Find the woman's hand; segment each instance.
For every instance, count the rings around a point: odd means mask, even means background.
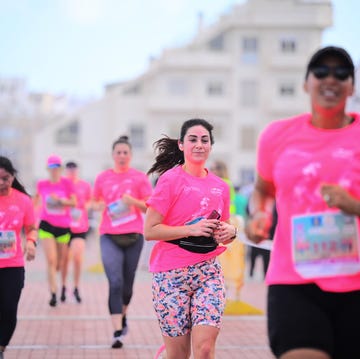
[[[214,231],[219,227],[220,221],[216,219],[203,219],[194,224],[190,224],[186,226],[189,231],[188,237],[189,236],[201,236],[210,237],[214,235]]]
[[[26,240],[25,249],[25,256],[27,261],[31,261],[34,260],[36,253],[36,247],[34,242],[30,240]]]
[[[127,193],[124,193],[121,198],[124,203],[125,204],[129,206],[134,205],[136,201],[136,199],[134,197]]]
[[[146,206],[146,199],[138,199],[134,197],[127,193],[124,193],[121,199],[122,199],[123,202],[130,207],[130,206],[134,206],[138,208],[143,212],[146,212],[147,207]]]
[[[245,233],[249,240],[253,241],[254,243],[258,243],[264,240],[269,238],[269,231],[271,227],[272,219],[271,213],[263,212],[260,211],[250,216],[246,222]]]
[[[219,243],[226,244],[232,242],[235,238],[236,240],[237,232],[237,227],[236,227],[232,224],[231,224],[224,222],[220,222],[214,232],[214,238],[218,244]]]
[[[92,209],[96,211],[104,211],[106,207],[106,203],[102,200],[93,200],[92,203]]]
[[[320,189],[320,192],[324,200],[330,208],[338,208],[344,212],[348,214],[356,215],[360,215],[360,201],[351,195],[347,190],[342,187],[338,185],[330,184],[323,184]]]

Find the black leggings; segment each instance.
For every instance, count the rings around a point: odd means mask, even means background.
[[[24,267],[10,267],[8,268],[0,268],[0,346],[6,347],[9,343],[15,330],[17,319],[17,311],[21,293],[24,283]]]
[[[109,295],[108,304],[110,314],[121,314],[123,305],[129,305],[133,292],[133,285],[137,267],[144,241],[143,235],[139,235],[139,239],[133,244],[126,248],[120,248],[107,234],[102,234],[100,240],[102,260],[107,278],[109,283]]]

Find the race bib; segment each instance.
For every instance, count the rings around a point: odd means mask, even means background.
[[[121,199],[111,203],[107,206],[109,217],[110,217],[112,226],[116,226],[130,222],[136,219],[136,214],[132,212],[129,206],[124,203]]]
[[[3,230],[5,231],[0,231],[0,259],[3,258],[10,258],[15,256],[16,254],[17,247],[16,246],[16,236],[15,231],[13,231],[7,230],[9,231]]]
[[[71,227],[79,227],[81,223],[82,211],[82,210],[78,208],[73,207],[70,209],[71,223]]]
[[[320,213],[310,214],[292,217],[292,251],[295,270],[304,278],[313,278],[354,274],[360,271],[359,237],[357,217],[339,212],[326,212]]]

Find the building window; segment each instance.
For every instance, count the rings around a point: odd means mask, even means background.
[[[135,84],[131,86],[129,86],[123,89],[123,94],[126,95],[136,95],[140,93],[141,91],[141,86],[139,84]]]
[[[212,120],[210,117],[210,121],[214,126],[214,131],[213,129],[214,136],[216,143],[223,143],[227,144],[228,138],[226,135],[228,132],[229,127],[228,125],[230,122],[230,117],[228,116],[216,116],[216,119]]]
[[[224,93],[224,87],[222,82],[218,81],[212,81],[207,84],[207,94],[210,96],[222,96]]]
[[[56,132],[55,137],[56,144],[63,145],[75,145],[78,143],[79,131],[79,124],[77,120],[76,120],[61,128]]]
[[[140,125],[132,125],[130,128],[130,141],[133,147],[133,148],[140,149],[145,148],[145,131],[142,125],[138,124]]]
[[[242,40],[242,52],[241,59],[243,63],[248,64],[256,64],[258,60],[258,41],[256,37],[244,37]]]
[[[239,135],[240,141],[240,149],[243,150],[247,151],[251,151],[255,150],[256,146],[256,131],[254,127],[250,126],[242,126],[240,130],[240,137]]]
[[[217,51],[222,51],[224,48],[224,34],[220,34],[209,41],[208,46],[210,50]]]
[[[245,80],[241,82],[240,87],[240,102],[243,107],[254,107],[258,105],[258,85],[257,81],[253,80]]]
[[[287,97],[293,97],[295,94],[295,86],[292,84],[281,84],[279,88],[279,92],[280,96]]]
[[[168,89],[170,94],[175,95],[185,95],[188,91],[188,85],[185,79],[178,78],[174,78],[174,79],[169,80],[168,85]]]
[[[292,38],[285,38],[280,40],[280,46],[281,52],[286,53],[292,53],[296,52],[296,40]]]

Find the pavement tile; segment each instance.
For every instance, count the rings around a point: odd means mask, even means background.
[[[140,264],[134,287],[134,295],[128,312],[129,332],[124,338],[124,346],[121,350],[111,349],[112,329],[107,306],[108,285],[104,273],[87,270],[100,263],[98,239],[90,236],[87,243],[84,270],[80,292],[84,302],[77,304],[72,296],[71,278],[69,275],[68,297],[65,303],[58,302],[58,307],[52,308],[48,305],[49,295],[46,277],[46,265],[41,245],[35,262],[26,263],[26,282],[19,305],[17,329],[5,354],[5,359],[86,359],[120,358],[133,359],[152,359],[162,343],[161,336],[151,302],[151,275],[147,272],[145,263]],[[261,316],[225,316],[217,343],[216,359],[262,359],[273,358],[268,346],[266,331],[266,317]],[[266,287],[261,279],[250,280],[246,279],[240,294],[240,299],[265,311]],[[145,248],[144,253],[147,254],[149,250]]]

